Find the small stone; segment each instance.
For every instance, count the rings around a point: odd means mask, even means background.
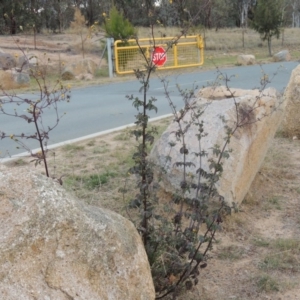
[[[4,70],[8,70],[14,68],[16,66],[16,62],[14,56],[8,53],[0,53],[0,69]]]
[[[252,65],[256,63],[255,56],[253,55],[239,55],[237,58],[237,64],[240,65]]]
[[[62,73],[62,79],[65,80],[69,80],[77,78],[85,79],[90,80],[95,74],[97,69],[97,65],[93,60],[89,59],[84,59],[82,60],[81,60],[76,63],[68,64],[64,69]]]
[[[273,61],[278,62],[285,61],[289,61],[291,58],[291,54],[290,56],[289,50],[283,50],[273,55]]]

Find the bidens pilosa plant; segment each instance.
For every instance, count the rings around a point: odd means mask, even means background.
[[[141,98],[131,95],[127,96],[137,110],[135,128],[132,132],[138,143],[133,158],[135,165],[128,171],[137,177],[137,193],[128,206],[138,212],[137,216],[129,212],[130,218],[134,221],[143,241],[148,256],[156,292],[156,299],[168,298],[175,299],[184,290],[189,290],[199,283],[200,270],[207,267],[209,254],[216,239],[216,234],[226,216],[237,210],[235,203],[229,204],[218,192],[216,187],[224,171],[224,161],[230,157],[230,142],[233,135],[241,128],[257,122],[254,112],[259,106],[258,104],[253,106],[240,105],[228,86],[229,78],[218,70],[218,78],[224,81],[235,107],[235,118],[229,122],[222,115],[220,118],[224,125],[224,138],[222,144],[216,144],[210,149],[204,149],[202,143],[203,138],[210,133],[205,130],[205,122],[201,119],[206,107],[197,105],[195,92],[196,87],[191,90],[184,90],[177,86],[183,102],[181,109],[177,109],[168,90],[168,83],[167,79],[162,79],[166,98],[173,114],[173,120],[177,125],[177,129],[174,133],[174,143],[170,143],[170,150],[166,150],[166,164],[168,164],[168,151],[175,151],[175,144],[180,143],[179,151],[182,159],[174,164],[182,170],[182,179],[178,187],[173,191],[171,195],[167,195],[159,189],[160,172],[164,172],[164,168],[160,166],[154,166],[149,157],[156,129],[149,125],[149,112],[158,110],[155,104],[156,99],[149,94],[150,78],[156,70],[155,64],[144,55],[145,65],[145,70],[135,70],[135,74],[141,85]],[[192,125],[197,128],[197,133],[194,138],[198,143],[198,152],[191,151],[185,140]],[[180,34],[168,44],[167,51],[180,39]],[[196,175],[192,179],[189,175],[190,168],[196,168]],[[209,169],[203,169],[203,159],[209,160]],[[262,94],[268,82],[263,80],[261,90]],[[155,48],[155,40],[152,26],[152,43]],[[185,118],[188,114],[190,118]]]
[[[201,161],[207,154],[207,149],[201,149],[201,138],[206,135],[203,122],[201,118],[202,112],[193,104],[194,90],[188,91],[179,90],[183,100],[183,108],[178,111],[173,103],[167,88],[167,81],[162,80],[168,100],[174,116],[174,121],[179,126],[175,134],[177,142],[181,144],[182,161],[177,161],[176,165],[182,167],[182,180],[178,189],[173,192],[170,203],[160,198],[157,172],[149,157],[149,153],[154,140],[155,129],[149,125],[149,112],[158,110],[155,105],[156,99],[148,95],[151,75],[156,71],[156,65],[144,55],[145,63],[145,70],[135,70],[135,74],[141,85],[142,99],[133,95],[126,96],[137,110],[135,128],[132,132],[138,142],[133,158],[135,164],[128,172],[136,175],[138,192],[128,207],[138,210],[140,216],[135,218],[130,215],[131,219],[135,219],[136,226],[141,235],[148,256],[156,291],[156,299],[161,299],[170,295],[174,300],[183,289],[190,289],[199,282],[200,269],[207,266],[208,253],[212,248],[216,233],[224,216],[231,213],[232,208],[227,205],[224,198],[218,194],[215,186],[222,174],[222,159],[228,157],[230,151],[225,147],[216,146],[213,150],[214,157],[211,161],[211,172],[204,171],[201,167]],[[188,146],[185,142],[185,137],[191,124],[184,121],[182,117],[191,112],[193,116],[191,122],[199,128],[199,134],[195,137],[199,142],[199,153],[189,153]],[[191,184],[187,179],[188,168],[198,163],[198,178]],[[180,39],[181,34],[168,43],[167,51]],[[195,197],[191,198],[186,196],[186,191],[195,189]],[[155,41],[152,26],[152,43],[155,48]],[[233,130],[228,131],[228,144]]]

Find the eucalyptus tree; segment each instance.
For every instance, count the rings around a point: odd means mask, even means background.
[[[238,20],[237,25],[243,27],[247,28],[248,26],[248,22],[249,14],[253,9],[255,6],[257,2],[257,0],[236,0],[236,10],[238,13]]]
[[[271,42],[274,35],[278,39],[280,35],[280,32],[282,24],[282,8],[283,0],[258,0],[257,4],[254,10],[254,17],[251,23],[252,28],[259,33],[261,38],[263,41],[267,40],[268,44],[269,55],[272,56],[272,49]]]
[[[74,10],[76,6],[75,0],[39,0],[43,2],[41,16],[43,23],[43,27],[54,32],[63,32],[67,28],[68,28],[74,16]]]
[[[155,10],[157,1],[155,0],[138,0],[140,1],[132,0],[113,0],[111,4],[115,6],[118,10],[118,11],[122,12],[125,18],[129,20],[135,26],[149,26],[155,16]]]
[[[104,12],[108,11],[111,6],[110,1],[98,0],[82,0],[79,2],[78,0],[76,3],[78,8],[80,8],[82,13],[85,17],[87,21],[87,26],[91,26],[92,25],[100,20],[101,20],[103,12]]]
[[[34,29],[34,31],[39,32],[44,25],[44,20],[42,14],[47,3],[47,0],[2,0],[0,3],[0,10],[2,18],[0,22],[1,27],[0,29],[0,33],[4,34],[5,33],[11,34],[15,34],[22,30]]]
[[[291,26],[294,27],[300,27],[300,0],[290,0],[288,1],[291,8]]]

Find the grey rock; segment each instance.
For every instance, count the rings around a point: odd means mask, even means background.
[[[17,71],[13,71],[12,74],[13,79],[16,84],[19,85],[29,85],[30,83],[30,78],[29,74],[22,72]]]
[[[289,50],[283,50],[273,55],[273,61],[278,62],[286,61],[290,61],[291,57]]]
[[[11,69],[15,67],[16,67],[16,63],[15,59],[11,54],[7,53],[0,53],[0,69],[5,70]]]

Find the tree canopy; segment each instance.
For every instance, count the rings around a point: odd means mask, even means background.
[[[0,0],[0,34],[12,34],[20,32],[20,25],[23,29],[35,27],[38,33],[41,29],[56,32],[62,32],[69,27],[74,18],[75,8],[79,8],[86,21],[88,27],[97,22],[102,25],[104,21],[103,12],[107,15],[113,6],[128,20],[135,26],[148,26],[152,23],[159,21],[164,26],[183,26],[193,18],[193,24],[201,27],[218,29],[224,27],[242,26],[247,28],[249,20],[254,19],[254,15],[259,12],[262,5],[266,8],[265,11],[278,11],[277,6],[277,2],[282,2],[286,26],[300,27],[300,0],[206,0],[93,0]]]
[[[269,53],[270,57],[272,55],[271,42],[273,35],[278,39],[280,35],[280,31],[282,23],[282,8],[283,0],[259,0],[254,10],[254,17],[251,25],[260,35],[263,41],[267,40],[268,44]]]

